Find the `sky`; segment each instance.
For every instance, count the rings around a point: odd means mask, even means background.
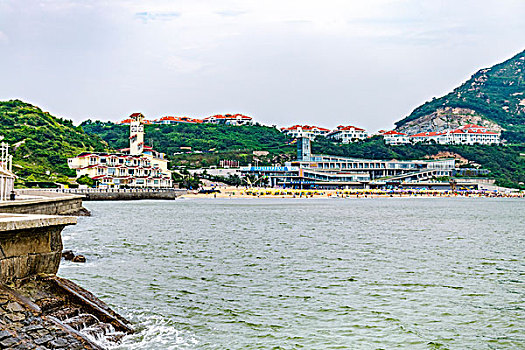
[[[444,95],[480,69],[502,61],[525,49],[525,0],[300,0],[148,0],[0,0],[0,100],[20,99],[38,106],[56,116],[72,119],[77,124],[86,119],[119,121],[136,112],[142,112],[149,120],[168,115],[199,117],[229,113],[243,113],[264,124],[283,126],[306,124],[332,128],[338,125],[355,125],[373,131],[392,128],[394,123],[431,98]]]

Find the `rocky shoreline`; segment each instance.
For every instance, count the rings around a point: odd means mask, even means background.
[[[0,284],[0,347],[15,349],[57,349],[61,348],[74,349],[103,349],[103,344],[116,343],[125,335],[133,332],[129,322],[114,312],[104,303],[89,292],[70,281],[56,276],[49,277],[34,277],[14,289]]]
[[[39,215],[27,214],[28,208],[34,207],[34,201],[28,201],[27,206],[22,203],[16,203],[24,214],[8,213],[0,214],[0,349],[103,349],[107,346],[117,344],[125,335],[134,333],[129,321],[115,312],[94,295],[71,281],[56,276],[63,254],[63,247],[61,233],[65,226],[76,224],[76,218],[71,216]],[[57,209],[56,201],[49,201],[49,209],[45,207],[45,202],[39,199],[38,208],[44,211]],[[81,263],[83,257],[69,253]],[[62,206],[64,210],[70,210],[72,206]]]

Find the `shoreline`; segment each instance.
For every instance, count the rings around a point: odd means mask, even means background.
[[[179,197],[181,199],[187,199],[206,198],[210,199],[217,198],[290,198],[295,199],[328,198],[337,198],[341,199],[350,198],[454,198],[525,198],[525,193],[521,192],[512,193],[481,191],[422,190],[370,190],[360,189],[338,190],[310,190],[288,189],[260,188],[248,188],[222,187],[217,189],[221,192],[217,193],[198,193],[198,191],[188,191],[188,193]]]

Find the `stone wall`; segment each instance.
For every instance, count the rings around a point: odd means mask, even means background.
[[[37,198],[24,200],[20,200],[0,202],[0,213],[34,214],[51,215],[82,215],[86,211],[82,205],[82,196],[41,192],[37,192],[40,197],[45,196],[45,198]],[[23,192],[25,196],[31,195],[31,192]]]
[[[145,192],[138,192],[112,191],[111,190],[106,192],[102,191],[98,192],[91,192],[84,194],[85,198],[83,199],[86,201],[97,201],[120,200],[141,200],[145,199],[168,200],[173,200],[182,195],[186,193],[186,191],[182,191],[178,192],[174,191],[164,192]]]
[[[62,248],[61,232],[64,227],[76,223],[76,217],[58,216],[24,215],[0,214],[0,283],[9,284],[37,275],[54,275],[58,270],[61,258]]]

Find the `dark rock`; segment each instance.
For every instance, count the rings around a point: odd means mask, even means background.
[[[25,320],[26,316],[22,313],[11,313],[13,314],[8,314],[7,317],[10,320],[14,322],[17,322]]]
[[[30,344],[24,343],[19,344],[15,349],[18,350],[30,350],[34,349],[34,346]]]
[[[68,346],[68,342],[64,339],[62,338],[61,338],[51,341],[50,346],[54,348],[64,348],[64,347]]]
[[[8,337],[10,338],[5,338],[4,340],[0,341],[0,346],[3,348],[9,348],[19,343],[20,339],[18,338]]]
[[[86,262],[86,258],[82,255],[79,255],[75,256],[72,260],[72,262],[77,262],[82,263]]]
[[[42,345],[51,341],[55,339],[54,338],[52,335],[48,335],[44,336],[34,340],[34,342],[38,345]]]
[[[39,324],[31,324],[33,325],[29,325],[23,328],[22,327],[22,331],[26,332],[37,331],[43,329],[43,326]]]
[[[7,309],[11,312],[20,312],[24,311],[24,309],[19,303],[15,302],[12,302],[7,305]]]
[[[0,340],[2,340],[8,337],[12,336],[10,332],[5,330],[1,330],[3,331],[0,331]]]
[[[62,253],[62,258],[68,261],[70,261],[74,259],[75,255],[72,250],[64,250]]]

